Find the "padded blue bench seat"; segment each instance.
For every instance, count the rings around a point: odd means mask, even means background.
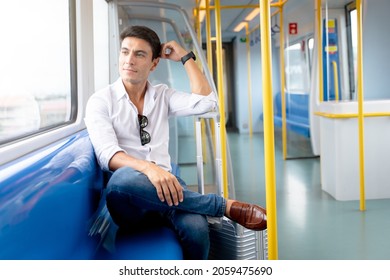
[[[116,240],[116,251],[107,252],[101,245],[100,236],[90,236],[89,231],[91,220],[98,207],[101,196],[106,180],[105,175],[97,164],[93,150],[87,132],[84,130],[64,140],[22,158],[0,167],[0,259],[27,260],[64,260],[73,259],[77,260],[100,259],[182,259],[182,251],[175,234],[171,229],[164,227],[146,230],[133,235],[126,235]]]
[[[286,93],[286,124],[287,130],[292,131],[309,138],[310,136],[309,111],[309,94],[293,93]],[[280,92],[275,95],[274,100],[274,125],[278,127],[282,127],[282,115],[281,96]],[[261,115],[261,119],[263,120],[263,115]]]

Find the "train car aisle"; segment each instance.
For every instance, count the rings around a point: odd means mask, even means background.
[[[321,189],[320,158],[312,158],[283,160],[280,139],[276,136],[276,153],[275,157],[276,165],[278,236],[279,259],[310,260],[339,260],[390,259],[390,244],[387,239],[390,234],[390,222],[388,218],[390,214],[390,200],[368,200],[366,212],[359,212],[359,201],[338,201]],[[263,134],[254,134],[252,138],[247,135],[235,133],[229,133],[228,135],[232,158],[237,199],[247,200],[254,203],[265,204],[264,162],[263,155]]]

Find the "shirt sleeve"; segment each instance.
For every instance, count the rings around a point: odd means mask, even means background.
[[[112,123],[110,116],[111,100],[100,93],[101,94],[94,94],[89,100],[87,104],[85,122],[89,135],[91,141],[99,164],[103,170],[109,170],[109,162],[116,152],[124,151],[118,144],[118,140],[114,129]]]
[[[190,94],[182,92],[174,92],[171,97],[169,102],[170,108],[170,114],[174,116],[185,116],[201,114],[216,110],[218,105],[216,94],[213,92],[206,96],[200,95],[194,93]]]

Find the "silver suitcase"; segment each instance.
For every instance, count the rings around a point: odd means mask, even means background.
[[[255,231],[247,229],[225,217],[221,218],[213,218],[209,217],[210,239],[210,248],[209,259],[220,260],[234,259],[241,260],[249,260],[251,259],[264,260],[268,259],[268,247],[267,230],[261,231]],[[202,142],[201,119],[212,120],[215,125],[215,172],[217,188],[217,192],[223,196],[222,181],[222,164],[221,155],[220,126],[219,117],[217,113],[208,113],[208,114],[197,116],[196,121],[196,135],[197,157],[198,185],[198,191],[204,194],[204,180],[203,167],[204,163],[202,153]]]

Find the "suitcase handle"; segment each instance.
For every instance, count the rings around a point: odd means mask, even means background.
[[[198,178],[198,192],[204,195],[204,182],[203,161],[202,146],[202,142],[201,119],[210,119],[214,121],[215,127],[215,133],[216,137],[215,142],[216,152],[215,161],[216,179],[218,195],[224,197],[223,187],[222,189],[223,184],[221,150],[220,139],[220,123],[219,114],[216,112],[211,112],[204,114],[196,116],[196,145]]]

